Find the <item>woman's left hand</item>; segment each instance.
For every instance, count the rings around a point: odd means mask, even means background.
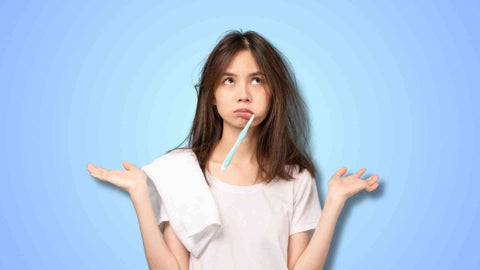
[[[347,171],[347,167],[342,167],[332,176],[328,183],[328,195],[341,200],[346,201],[346,200],[360,191],[363,190],[370,192],[376,189],[379,185],[376,181],[378,180],[379,176],[375,174],[364,180],[360,179],[362,175],[367,169],[363,168],[358,171],[350,176],[342,177]]]

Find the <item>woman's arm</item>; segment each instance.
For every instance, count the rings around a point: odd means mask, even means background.
[[[166,221],[164,230],[163,235],[164,235],[164,239],[167,245],[176,258],[180,268],[180,270],[189,270],[190,253],[185,247],[178,237],[174,230],[170,225],[169,221]]]
[[[143,171],[136,167],[127,160],[122,163],[126,170],[107,170],[99,166],[93,166],[91,163],[87,164],[87,169],[92,176],[102,181],[108,182],[126,191],[130,196],[136,212],[140,227],[146,257],[150,269],[161,270],[179,270],[180,268],[176,258],[167,245],[156,222],[156,220],[149,194],[147,182],[147,175]]]
[[[316,270],[323,269],[329,249],[331,241],[338,218],[338,217],[344,206],[344,202],[331,197],[327,193],[327,198],[323,210],[316,228],[308,245],[296,262],[294,266],[293,270],[305,270],[309,269]]]
[[[362,190],[369,192],[375,190],[378,186],[378,175],[375,174],[364,180],[360,179],[366,169],[364,168],[349,176],[342,177],[346,172],[346,167],[342,167],[341,169],[337,170],[328,183],[328,191],[324,207],[314,233],[307,247],[297,260],[293,268],[295,270],[322,270],[324,266],[338,217],[342,210],[347,199]]]
[[[180,268],[174,254],[170,251],[158,226],[156,220],[150,199],[147,186],[140,188],[136,191],[131,193],[130,196],[133,204],[136,211],[142,237],[146,258],[150,269],[180,270]]]

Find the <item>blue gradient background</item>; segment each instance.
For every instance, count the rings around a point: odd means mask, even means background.
[[[226,2],[189,2],[69,1],[0,1],[0,133],[1,167],[0,226],[1,236],[0,269],[148,269],[135,210],[127,193],[114,186],[91,177],[86,169],[87,162],[110,169],[121,169],[125,159],[141,167],[181,142],[188,133],[195,112],[196,96],[194,88],[203,62],[225,31],[233,29],[255,30],[272,42],[290,61],[310,111],[312,122],[312,150],[319,175],[317,179],[322,207],[327,193],[327,180],[338,169],[346,165],[350,174],[365,166],[365,177],[379,173],[379,188],[371,193],[362,192],[348,200],[337,224],[325,269],[480,269],[478,247],[480,223],[477,172],[479,161],[479,24],[480,3],[473,1],[331,1],[262,2],[258,1]]]

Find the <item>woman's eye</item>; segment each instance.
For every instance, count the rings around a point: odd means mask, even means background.
[[[256,77],[254,78],[253,79],[253,80],[257,80],[259,82],[257,84],[263,81],[260,79],[262,78]],[[232,81],[233,82],[232,78],[228,78],[224,80],[224,83],[228,81]]]

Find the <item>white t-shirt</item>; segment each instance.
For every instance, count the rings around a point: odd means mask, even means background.
[[[292,175],[296,178],[289,181],[273,181],[268,184],[262,183],[246,186],[233,185],[221,181],[206,171],[207,179],[210,185],[210,189],[219,210],[222,226],[197,258],[190,254],[189,270],[237,269],[264,270],[287,270],[287,252],[289,236],[295,233],[315,229],[318,223],[321,213],[321,207],[318,196],[316,182],[305,168],[299,175],[296,169]],[[164,227],[164,222],[169,220],[166,210],[159,202],[158,194],[150,179],[148,183],[151,198],[156,218],[162,232]]]

